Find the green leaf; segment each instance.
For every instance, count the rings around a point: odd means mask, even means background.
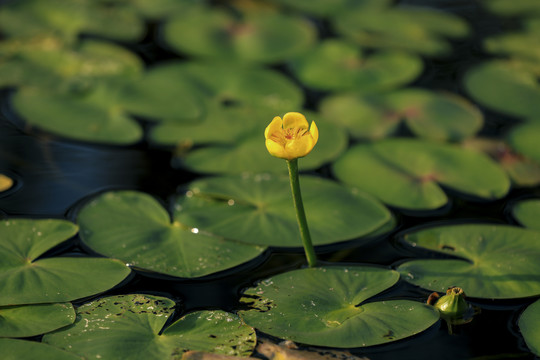
[[[423,66],[420,58],[415,55],[397,51],[381,51],[368,56],[363,55],[360,49],[356,46],[340,40],[323,40],[319,45],[296,60],[292,63],[295,74],[306,86],[322,90],[353,90],[365,93],[381,91],[396,88],[412,81],[421,73]]]
[[[274,62],[285,60],[295,56],[303,52],[314,44],[316,40],[316,32],[314,26],[309,22],[301,17],[275,12],[246,12],[240,15],[224,9],[200,6],[189,11],[179,13],[165,24],[164,31],[164,39],[172,48],[178,52],[221,61]]]
[[[198,311],[185,315],[162,331],[167,320],[173,313],[175,304],[172,300],[162,297],[138,294],[136,295],[122,295],[103,298],[81,306],[77,310],[77,320],[74,325],[44,336],[43,341],[88,359],[93,358],[126,359],[130,358],[153,359],[180,359],[185,351],[192,350],[209,351],[227,355],[246,356],[252,352],[256,341],[254,330],[241,322],[235,315],[218,310],[210,311]]]
[[[540,339],[538,335],[540,332],[540,301],[536,301],[528,306],[519,318],[518,323],[519,329],[526,343],[528,348],[535,354],[540,356]]]
[[[399,279],[397,272],[379,268],[363,266],[348,267],[338,266],[307,268],[284,273],[264,280],[254,287],[247,289],[240,300],[253,309],[240,312],[240,316],[250,325],[261,331],[280,338],[311,345],[345,348],[372,346],[397,340],[414,335],[432,326],[439,318],[438,313],[431,307],[411,300],[386,300],[371,302],[365,301],[394,285]]]
[[[515,62],[497,60],[493,60],[481,64],[468,71],[464,79],[464,84],[471,97],[479,103],[497,111],[514,116],[525,117],[535,116],[540,113],[540,89],[535,74],[526,66],[519,62]]]
[[[398,270],[406,281],[433,291],[444,292],[451,286],[457,286],[463,289],[468,296],[472,297],[496,299],[506,299],[528,297],[540,294],[540,264],[538,260],[540,253],[540,232],[502,225],[467,224],[435,227],[406,234],[404,238],[411,246],[425,248],[457,258],[414,260],[406,262],[399,266]]]
[[[28,337],[46,333],[71,324],[75,321],[75,311],[71,303],[56,303],[52,304],[41,304],[29,305],[7,306],[0,306],[0,337]]]
[[[528,228],[536,230],[540,230],[540,224],[538,220],[540,217],[540,199],[536,199],[534,198],[520,201],[514,204],[511,209],[513,217],[522,225]]]
[[[52,346],[45,344],[33,341],[14,339],[6,339],[0,338],[0,357],[4,360],[38,359],[43,360],[82,360],[80,357]]]
[[[344,12],[340,16],[333,19],[333,23],[338,31],[362,46],[380,48],[404,50],[430,56],[440,56],[450,53],[451,48],[445,37],[458,38],[466,36],[469,32],[469,28],[466,22],[460,18],[448,12],[439,11],[425,7],[394,7],[371,11],[366,11],[362,7]]]
[[[417,136],[429,139],[443,141],[460,141],[467,137],[473,136],[483,126],[483,118],[482,113],[478,109],[465,99],[456,95],[445,93],[440,93],[418,89],[404,89],[388,95],[389,106],[396,112],[404,117],[408,126]]]
[[[78,227],[70,222],[62,220],[45,220],[12,219],[0,221],[0,257],[2,261],[0,265],[0,306],[11,305],[62,302],[69,301],[93,295],[107,290],[118,284],[129,275],[130,271],[123,263],[117,260],[100,258],[68,257],[39,258],[44,253],[77,233]]]
[[[192,182],[186,195],[178,198],[176,202],[175,217],[178,221],[191,227],[223,237],[253,244],[286,247],[300,247],[301,243],[288,177],[266,175],[250,175],[210,178]],[[370,197],[356,190],[345,187],[331,181],[313,177],[305,176],[300,178],[303,201],[314,245],[328,244],[356,238],[367,235],[391,221],[391,213],[382,205]]]
[[[234,143],[202,147],[191,151],[186,154],[177,154],[178,162],[181,166],[197,173],[224,174],[258,173],[269,172],[273,173],[280,172],[286,172],[287,168],[283,160],[270,156],[264,144],[263,127],[252,130],[252,133],[247,133]],[[318,168],[336,158],[345,150],[348,144],[347,136],[343,129],[319,117],[315,114],[304,112],[309,122],[315,121],[320,133],[325,135],[320,137],[319,141],[311,153],[299,161],[300,170],[310,170]]]
[[[169,275],[189,278],[200,277],[237,266],[258,256],[264,251],[264,247],[244,244],[200,233],[176,221],[171,222],[169,214],[151,195],[133,191],[117,191],[105,193],[94,199],[80,210],[77,220],[81,228],[81,238],[84,243],[95,251],[106,256],[120,259],[134,267]]]
[[[446,204],[449,199],[438,184],[448,187],[466,194],[486,199],[495,199],[503,197],[509,190],[510,182],[503,170],[494,162],[483,154],[450,145],[412,139],[396,138],[351,147],[340,159],[333,164],[333,170],[337,178],[346,183],[354,186],[375,196],[388,205],[404,208],[419,210],[436,209]]]
[[[507,139],[510,144],[517,152],[534,161],[538,164],[540,164],[540,150],[538,146],[538,138],[540,135],[540,123],[530,122],[514,127],[507,135]]]

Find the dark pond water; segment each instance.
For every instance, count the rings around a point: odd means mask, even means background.
[[[144,142],[128,147],[122,147],[86,144],[62,139],[28,128],[17,119],[10,108],[10,90],[0,92],[1,101],[0,126],[0,169],[17,181],[14,188],[0,195],[0,217],[66,218],[74,221],[78,206],[91,196],[110,189],[136,189],[154,195],[165,204],[178,187],[197,177],[195,174],[171,168],[172,155],[169,151],[153,147]],[[413,338],[387,345],[351,351],[375,360],[398,359],[533,359],[519,334],[516,323],[519,314],[533,299],[511,301],[472,301],[481,311],[471,323],[454,328],[454,333],[449,335],[444,323]],[[180,302],[183,311],[219,308],[230,311],[239,310],[238,299],[242,289],[265,277],[304,266],[305,262],[303,253],[271,249],[260,257],[238,268],[197,280],[180,280],[138,272],[125,283],[107,293],[122,294],[138,292],[162,295]],[[397,240],[400,231],[441,221],[513,223],[508,214],[508,204],[518,199],[540,195],[540,188],[514,190],[502,200],[486,203],[478,202],[455,195],[449,205],[434,213],[396,212],[398,225],[391,233],[364,245],[351,244],[321,247],[321,260],[329,262],[377,264],[390,267],[412,256]],[[500,20],[484,12],[475,1],[425,0],[421,1],[401,1],[401,3],[436,6],[461,15],[473,25],[478,36],[455,43],[455,52],[449,58],[429,60],[424,75],[414,84],[463,93],[459,80],[466,68],[483,58],[479,39],[498,31],[503,25]],[[131,47],[149,63],[154,63],[175,57],[156,44],[151,34],[143,41]],[[430,293],[403,282],[382,295],[424,301]],[[502,134],[512,120],[483,108],[487,115],[483,133],[493,135]],[[64,254],[89,254],[76,239],[50,252],[44,256]],[[308,96],[307,107],[315,107],[321,94],[306,89]],[[324,167],[315,173],[321,176],[331,176]],[[286,68],[277,67],[281,71],[287,72]],[[323,30],[327,24],[319,23]]]

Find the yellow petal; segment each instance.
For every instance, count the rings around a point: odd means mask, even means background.
[[[305,156],[310,153],[314,146],[315,145],[313,139],[310,135],[306,135],[291,141],[286,144],[285,149],[289,158],[288,159],[292,159],[301,157]]]
[[[271,155],[280,158],[285,159],[289,159],[287,154],[285,151],[284,147],[277,143],[269,139],[267,139],[265,143],[268,151]]]
[[[272,134],[276,132],[282,132],[283,130],[282,126],[283,124],[281,117],[277,116],[275,117],[274,117],[271,123],[266,127],[265,132],[265,138],[268,139],[268,137]]]
[[[316,122],[312,121],[309,131],[313,139],[314,143],[313,145],[315,145],[317,142],[319,137],[319,133],[318,128],[315,123]]]
[[[296,112],[289,112],[284,115],[283,120],[283,128],[289,128],[308,129],[309,125],[304,115],[300,113]]]

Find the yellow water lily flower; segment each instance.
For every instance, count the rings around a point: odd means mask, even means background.
[[[265,131],[266,145],[267,149],[271,155],[283,159],[290,160],[305,156],[311,152],[318,140],[318,128],[313,120],[310,127],[308,122],[303,114],[296,112],[289,112],[284,115],[283,119],[278,116],[274,117],[271,123],[266,127]]]

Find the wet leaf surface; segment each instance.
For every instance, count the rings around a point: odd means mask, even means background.
[[[540,232],[503,225],[468,224],[441,226],[407,233],[404,238],[406,242],[415,247],[424,248],[450,256],[450,258],[411,260],[400,265],[397,269],[402,275],[403,279],[411,283],[433,291],[444,292],[451,286],[457,286],[463,289],[469,297],[496,299],[508,299],[534,296],[540,294],[540,265],[537,260],[540,255]]]
[[[182,224],[175,219],[172,222],[169,215],[159,202],[146,193],[132,191],[117,191],[104,193],[91,201],[80,210],[77,220],[81,228],[81,237],[84,243],[93,250],[103,255],[120,259],[134,267],[163,274],[188,278],[200,277],[234,267],[250,260],[261,254],[266,247],[244,244],[205,234]]]
[[[120,359],[133,358],[156,359],[181,359],[183,353],[189,350],[209,351],[226,355],[247,356],[253,351],[256,340],[254,330],[240,321],[237,316],[220,310],[211,310],[193,312],[184,316],[163,330],[164,325],[173,312],[176,305],[172,300],[162,297],[140,294],[106,297],[81,306],[77,310],[78,317],[74,325],[44,336],[44,342],[87,358]]]
[[[433,308],[418,302],[407,300],[381,300],[371,302],[367,300],[395,284],[400,279],[396,272],[380,268],[361,266],[327,266],[297,270],[280,274],[261,281],[257,286],[247,289],[241,301],[252,309],[238,313],[246,322],[263,332],[277,337],[305,344],[343,348],[351,348],[377,345],[409,337],[428,328],[438,321],[439,315]]]

